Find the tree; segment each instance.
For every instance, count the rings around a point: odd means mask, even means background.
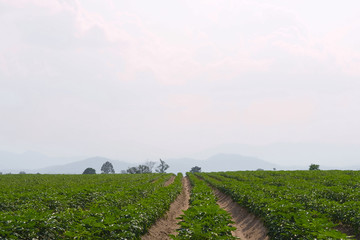
[[[101,170],[103,174],[115,173],[112,163],[111,163],[108,161],[106,162],[102,165]]]
[[[169,165],[165,163],[166,162],[161,159],[160,160],[160,162],[159,166],[157,166],[156,172],[161,173],[165,173],[165,172],[169,167]]]
[[[92,168],[86,168],[83,173],[84,174],[96,174],[96,170]]]
[[[151,173],[151,171],[149,167],[150,166],[148,166],[144,164],[143,164],[136,167],[132,167],[127,169],[127,173],[132,174],[138,174],[147,173]]]
[[[139,165],[138,167],[138,171],[140,174],[143,173],[151,173],[151,171],[149,167],[150,166],[144,165]]]
[[[139,174],[148,173],[152,173],[152,170],[156,162],[148,161],[144,164],[137,165],[139,166],[137,167],[131,167],[126,170],[127,173],[132,174]],[[156,172],[163,173],[169,168],[169,167],[170,166],[160,159],[160,165],[157,167]]]
[[[139,173],[138,168],[136,167],[131,167],[127,169],[127,173],[131,174],[135,174]]]
[[[201,167],[195,166],[196,167],[192,167],[190,171],[192,173],[201,172]]]
[[[148,168],[150,172],[151,173],[156,163],[157,162],[152,161],[148,161],[146,162],[145,163],[145,164]]]
[[[19,174],[26,174],[26,172],[24,171],[20,171]]]
[[[309,170],[320,170],[319,167],[319,165],[317,164],[312,164],[309,166]]]

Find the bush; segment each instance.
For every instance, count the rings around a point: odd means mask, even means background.
[[[316,164],[312,164],[309,166],[309,170],[320,170],[319,167],[320,166]]]
[[[96,170],[92,168],[86,168],[83,173],[84,174],[96,174]]]

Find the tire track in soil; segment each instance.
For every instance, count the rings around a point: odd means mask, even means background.
[[[184,209],[185,210],[189,208],[190,191],[191,187],[188,177],[183,177],[182,182],[183,188],[181,193],[171,205],[169,210],[164,217],[160,218],[148,231],[149,232],[140,238],[143,240],[168,240],[172,239],[168,236],[171,234],[176,234],[176,231],[179,227],[178,222],[181,220],[177,219],[182,214]]]
[[[239,238],[242,240],[270,240],[266,233],[268,232],[264,225],[262,221],[253,214],[249,212],[244,208],[237,203],[233,201],[231,197],[223,193],[219,190],[213,187],[214,194],[218,197],[218,202],[217,202],[220,207],[224,209],[231,214],[232,220],[235,223],[231,225],[237,228],[232,232],[234,236]]]

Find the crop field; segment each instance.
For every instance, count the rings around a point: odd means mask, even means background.
[[[255,218],[264,225],[266,239],[357,239],[360,231],[360,172],[354,171],[241,171],[237,172],[189,173],[185,179],[182,174],[114,174],[88,175],[0,175],[0,239],[175,239],[179,240],[186,239],[255,239],[250,236],[254,234],[258,225],[250,226]],[[245,214],[239,223],[235,212],[224,208],[223,200],[218,197],[219,192],[232,201],[225,204],[233,204],[247,212],[252,218]],[[170,216],[174,204],[188,205],[180,209],[178,215]],[[151,234],[165,234],[166,237],[159,237]],[[190,188],[185,189],[186,180]],[[185,197],[187,190],[189,197]]]
[[[191,193],[190,202],[190,206],[181,217],[180,227],[178,230],[179,234],[173,238],[179,240],[188,239],[235,239],[231,234],[231,230],[236,230],[229,225],[232,223],[230,215],[225,210],[220,208],[210,187],[203,181],[192,174],[189,174],[190,181],[193,187]]]
[[[172,174],[145,174],[131,175],[121,174],[113,175],[103,174],[101,175],[4,175],[0,177],[0,239],[7,239],[107,239],[136,239],[146,231],[158,218],[162,216],[181,189],[181,173],[170,186],[164,187],[165,181],[170,178]]]
[[[198,174],[210,184],[229,195],[239,204],[262,219],[268,230],[268,234],[271,239],[345,239],[350,237],[340,231],[344,229],[349,230],[350,234],[358,234],[360,230],[360,172],[350,171],[281,171],[277,172],[261,171],[253,172],[236,172],[214,173],[204,173]]]

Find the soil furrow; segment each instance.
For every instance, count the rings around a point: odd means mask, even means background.
[[[242,207],[231,199],[231,197],[223,193],[217,189],[213,189],[215,194],[218,198],[218,203],[220,207],[224,209],[232,215],[232,220],[236,223],[232,224],[237,229],[233,232],[233,236],[240,238],[242,240],[269,240],[269,237],[267,235],[267,230],[263,224],[263,222],[253,214],[248,212],[245,208]]]
[[[360,233],[357,233],[356,235],[356,231],[352,228],[349,226],[341,224],[339,224],[335,229],[349,236],[353,236],[352,237],[351,239],[360,240]]]
[[[168,186],[174,182],[176,176],[171,176],[164,184],[165,187]]]
[[[181,220],[177,219],[182,214],[184,210],[188,209],[189,205],[190,193],[190,188],[191,188],[189,180],[186,176],[182,179],[183,189],[181,193],[171,205],[169,210],[165,216],[160,219],[151,227],[146,235],[142,236],[141,240],[170,240],[169,234],[176,234],[176,229],[179,228],[178,222]]]

